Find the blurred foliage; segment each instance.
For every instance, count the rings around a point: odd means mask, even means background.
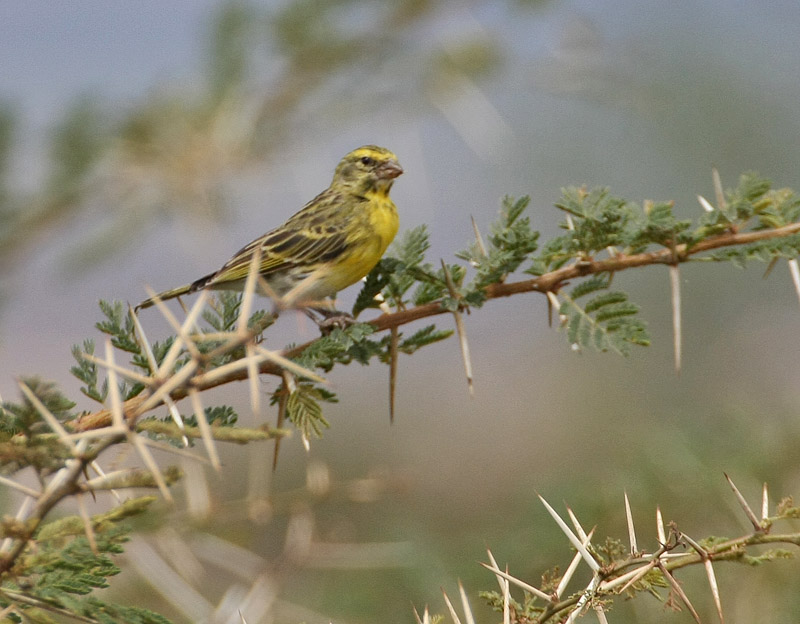
[[[0,607],[5,608],[13,605],[16,613],[5,614],[5,622],[34,622],[38,623],[55,622],[48,614],[66,615],[104,624],[169,624],[169,620],[149,610],[110,603],[97,597],[95,590],[108,588],[108,578],[121,573],[120,569],[114,562],[114,556],[123,552],[123,544],[128,541],[131,528],[124,520],[142,513],[156,500],[153,496],[129,500],[110,511],[88,519],[91,529],[91,542],[87,536],[87,523],[78,516],[64,517],[41,526],[35,534],[37,548],[21,558],[14,569],[13,582],[5,578],[0,596]],[[14,534],[14,527],[8,523],[2,528],[3,538]]]
[[[9,262],[34,247],[38,235],[93,205],[105,206],[91,239],[77,242],[72,262],[75,268],[108,255],[137,239],[136,233],[154,225],[164,216],[201,216],[214,219],[224,213],[230,178],[250,165],[262,162],[293,138],[286,133],[296,119],[306,116],[337,118],[344,108],[351,117],[387,106],[380,77],[389,70],[403,85],[408,99],[387,103],[395,107],[414,107],[430,84],[441,85],[450,74],[479,79],[500,61],[495,42],[468,34],[442,49],[408,48],[415,29],[434,14],[438,3],[431,0],[398,0],[383,5],[356,0],[298,0],[271,7],[242,2],[221,3],[211,24],[207,54],[191,89],[162,85],[122,111],[96,98],[81,97],[55,122],[49,140],[49,162],[38,191],[28,194],[14,192],[6,175],[13,152],[14,117],[9,106],[0,111],[0,261]],[[419,67],[427,68],[421,81]]]

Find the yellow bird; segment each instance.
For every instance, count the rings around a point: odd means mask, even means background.
[[[398,217],[395,205],[389,196],[393,181],[404,172],[394,153],[382,147],[367,145],[354,150],[345,156],[337,166],[330,186],[308,203],[282,225],[247,244],[218,270],[189,284],[159,293],[157,299],[166,300],[205,289],[242,291],[255,249],[261,249],[259,271],[268,286],[264,294],[278,298],[276,308],[297,308],[314,309],[327,316],[336,311],[325,300],[363,277],[377,264],[398,231]],[[156,302],[155,296],[138,304],[137,310],[151,306]]]

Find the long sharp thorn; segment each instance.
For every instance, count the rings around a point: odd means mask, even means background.
[[[190,336],[196,326],[196,322],[208,298],[208,291],[202,290],[190,310],[186,312],[186,317],[183,324],[179,323],[166,304],[156,298],[155,304],[162,315],[172,327],[176,333],[177,338],[165,356],[159,369],[154,374],[164,377],[170,375],[175,362],[180,355],[181,351],[184,346],[194,359],[200,359],[200,353]],[[148,294],[152,291],[148,287]]]
[[[143,349],[147,358],[151,373],[155,374],[158,368],[152,349],[137,315],[129,304],[129,315],[134,324],[135,336],[140,345]],[[182,441],[185,447],[189,447],[189,440],[185,433],[185,424],[176,405],[170,398],[166,397],[164,401],[173,420],[182,434]],[[151,385],[153,380],[152,378],[147,378],[145,385]],[[177,325],[177,320],[175,324],[176,331],[179,331]],[[110,362],[108,366],[114,364]],[[165,309],[169,310],[164,306]]]
[[[769,516],[769,502],[768,489],[768,485],[765,481],[762,488],[762,500],[761,517],[762,521],[766,520]]]
[[[449,611],[454,624],[462,624],[446,592],[442,588],[442,592]]]
[[[632,575],[626,583],[619,589],[617,593],[621,594],[623,593],[647,574],[656,564],[657,560],[655,559],[633,571]],[[604,585],[604,588],[610,589],[613,586],[609,583],[608,585]],[[623,577],[618,577],[615,581],[621,581]]]
[[[467,380],[470,396],[474,396],[474,391],[472,369],[469,347],[461,313],[457,309],[453,314],[459,339],[464,367],[465,375]],[[460,296],[458,293],[449,270],[442,258],[441,263],[450,295],[456,300],[460,301]]]
[[[705,569],[720,622],[720,624],[724,624],[724,620],[719,589],[712,563],[709,558],[704,558],[704,565]]]
[[[579,564],[582,559],[582,555],[578,552],[576,552],[570,564],[561,579],[555,591],[556,596],[560,598],[573,576]],[[595,531],[593,528],[584,538],[584,546],[588,546]]]
[[[327,385],[331,383],[328,380],[310,370],[295,363],[294,361],[282,356],[274,351],[270,351],[259,345],[255,345],[256,351],[265,359],[271,361],[285,369],[286,369],[298,376]]]
[[[549,603],[552,603],[552,597],[541,590],[501,570],[495,565],[486,564],[481,562],[480,565],[489,570],[498,577],[504,579],[530,593]]]
[[[723,189],[719,172],[717,168],[713,166],[712,171],[712,176],[718,210],[722,211],[726,210],[727,207]]]
[[[681,533],[681,538],[685,540],[703,559],[707,558],[708,554],[707,550],[700,545],[700,544],[685,533]]]
[[[271,301],[273,306],[271,312],[273,320],[277,318],[282,310],[286,309],[284,298],[280,295],[269,285],[264,277],[260,273],[258,276],[258,286],[261,292],[267,296]]]
[[[562,323],[562,317],[560,313],[561,304],[558,297],[555,293],[551,291],[547,291],[546,295],[548,300],[548,315],[551,317],[554,310],[559,316],[559,325],[563,324]],[[551,318],[549,318],[549,326],[552,326]]]
[[[459,590],[461,598],[467,624],[475,624],[474,616],[473,616],[469,602],[465,591],[463,585],[459,579]]]
[[[495,568],[499,569],[499,566],[491,550],[487,548],[487,554],[489,558],[491,565]],[[497,579],[499,584],[502,590],[503,583],[506,582],[502,578],[498,576]]]
[[[25,396],[47,424],[59,438],[60,441],[74,452],[76,447],[75,443],[71,440],[68,433],[57,419],[35,394],[25,382],[18,380],[18,385]]]
[[[259,376],[259,361],[254,348],[253,344],[247,344],[245,348],[245,354],[247,362],[247,368],[250,393],[251,410],[256,419],[260,414],[260,399]]]
[[[498,575],[495,575],[503,595],[504,604],[503,611],[504,615],[503,624],[510,624],[510,581]],[[499,569],[497,562],[492,553],[491,550],[487,549],[487,553],[491,563],[494,568]],[[506,566],[505,574],[508,575],[508,567]]]
[[[461,348],[464,370],[467,381],[469,394],[472,398],[474,395],[474,389],[472,367],[470,353],[466,333],[463,322],[463,318],[461,314],[455,311],[454,315]]]
[[[154,374],[157,370],[158,366],[149,341],[138,317],[138,316],[129,303],[128,309],[130,318],[134,324],[134,336],[144,352],[147,359],[150,370],[150,372]],[[152,378],[148,381],[152,382]]]
[[[629,499],[625,491],[624,496],[625,509],[628,531],[630,547],[630,554],[635,555],[638,551],[637,542]]]
[[[573,545],[581,554],[587,564],[593,572],[599,572],[600,566],[581,541],[552,507],[540,494],[538,496],[540,500],[557,524],[568,538]]]
[[[173,499],[159,468],[152,455],[138,435],[127,427],[125,422],[123,405],[118,386],[116,373],[113,368],[108,368],[109,396],[111,405],[112,421],[114,425],[120,428],[125,426],[127,440],[134,446],[148,470],[150,471],[165,500],[171,503]],[[107,361],[114,363],[113,350],[109,339],[106,343]]]
[[[733,491],[737,499],[744,511],[747,517],[757,532],[761,532],[763,529],[758,519],[739,490],[728,475],[725,472],[725,477]]]
[[[164,478],[155,460],[147,447],[139,436],[131,431],[129,439],[133,444],[145,465],[152,475],[156,484],[167,502],[172,503],[173,498]]]
[[[111,364],[105,360],[91,354],[80,352],[78,355],[83,359],[87,361],[101,366],[105,368],[109,368],[113,367],[118,374],[129,379],[130,380],[145,386],[151,385],[153,381],[151,377],[148,377],[127,369],[122,366],[115,364]]]
[[[254,297],[260,271],[260,264],[262,252],[261,246],[257,245],[254,250],[248,269],[248,273],[245,282],[237,326],[238,333],[247,333],[248,329],[248,321],[253,305]]]
[[[399,329],[393,326],[390,330],[389,357],[389,406],[390,424],[394,422],[396,391],[396,382],[398,359]],[[378,292],[373,299],[379,303],[379,309],[385,314],[391,314],[391,308],[385,300],[382,293]]]
[[[788,263],[794,287],[799,300],[800,300],[800,268],[798,265],[798,259],[790,259]]]
[[[602,606],[598,604],[592,606],[600,623],[601,624],[609,624]]]
[[[761,279],[766,279],[770,274],[774,268],[777,264],[780,258],[776,256],[771,259],[771,260],[767,266],[763,275]]]
[[[698,614],[687,596],[678,582],[674,577],[667,569],[661,561],[659,560],[656,565],[658,566],[664,576],[670,584],[673,590],[681,599],[697,623],[698,624],[702,624]]]
[[[106,477],[106,473],[98,463],[97,461],[92,461],[89,465],[92,469],[99,477],[104,478]],[[112,488],[110,492],[119,505],[123,502],[122,498],[117,490]]]
[[[282,427],[285,417],[287,403],[290,391],[289,391],[291,376],[289,372],[284,370],[282,371],[283,383],[283,390],[279,398],[276,426],[279,430]],[[275,443],[273,457],[273,463],[272,467],[274,473],[277,467],[280,444],[282,436],[277,436],[275,439]]]
[[[669,265],[671,290],[673,327],[674,357],[674,363],[676,374],[680,374],[681,368],[682,333],[681,316],[680,274],[678,264]]]
[[[659,506],[657,506],[656,511],[657,535],[660,544],[665,546],[666,542],[666,534],[663,520],[662,513]]]
[[[128,425],[125,420],[123,404],[120,394],[116,372],[112,366],[107,369],[110,407],[113,425],[118,428],[124,428],[129,438],[131,434]],[[106,339],[105,346],[106,359],[109,363],[114,364],[114,354],[111,339]]]
[[[208,291],[201,290],[191,310],[187,310],[182,301],[181,304],[186,317],[182,325],[178,320],[166,304],[160,300],[156,300],[156,306],[163,317],[167,321],[186,347],[193,357],[198,357],[200,353],[190,337],[191,333],[200,333],[196,329],[196,322],[198,317],[202,311],[208,297]],[[165,360],[171,355],[167,354]]]
[[[173,365],[178,358],[184,345],[183,337],[178,333],[175,340],[165,356],[159,369],[154,371],[154,375],[162,378],[166,377],[171,373]],[[157,308],[174,329],[178,328],[179,324],[166,305],[150,287],[146,285],[145,289],[149,297],[153,299]]]
[[[198,364],[197,360],[190,360],[180,369],[171,376],[151,395],[144,400],[137,408],[137,414],[143,414],[159,405],[170,397],[171,392],[187,383],[198,368]]]
[[[17,490],[29,497],[36,499],[41,495],[41,492],[32,489],[16,482],[4,476],[0,475],[0,484],[6,485],[6,486]]]
[[[503,596],[503,624],[511,624],[510,617],[510,584],[508,580],[503,580],[501,584]],[[506,566],[506,572],[509,570]]]
[[[189,397],[207,454],[214,469],[218,471],[222,468],[214,439],[200,399],[199,392],[194,388],[189,389]]]
[[[504,604],[503,607],[503,624],[510,624],[510,582],[506,579],[500,576],[496,575],[496,579],[500,587],[503,597]],[[497,562],[492,553],[491,550],[487,549],[488,556],[493,567],[499,569]],[[508,574],[508,567],[506,566],[505,574]]]
[[[86,508],[85,499],[79,492],[76,496],[80,516],[84,525],[84,531],[91,550],[96,556],[100,553],[97,545],[95,533],[91,519]]]
[[[702,207],[705,211],[709,213],[714,211],[714,208],[707,199],[700,195],[697,195],[697,198]]]
[[[567,506],[567,512],[569,516],[575,530],[577,536],[582,540],[587,540],[587,534],[579,521],[573,511],[571,507]]]
[[[476,244],[480,253],[483,257],[487,257],[487,250],[481,234],[475,219],[471,214],[471,221],[476,240]]]
[[[617,593],[622,593],[631,585],[640,579],[656,565],[660,560],[666,549],[662,546],[657,552],[652,555],[650,561],[643,565],[610,580],[602,581],[599,585],[599,589],[604,592],[614,591]],[[620,586],[623,586],[618,590],[614,589]]]
[[[390,337],[389,352],[390,356],[389,379],[389,407],[390,423],[393,423],[395,414],[396,387],[396,383],[398,360],[398,352],[399,332],[397,327],[392,327],[390,331]]]

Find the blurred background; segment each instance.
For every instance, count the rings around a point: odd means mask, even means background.
[[[680,217],[699,216],[698,192],[712,200],[711,168],[716,165],[727,188],[746,170],[758,170],[779,185],[799,189],[800,6],[795,2],[480,1],[285,0],[280,2],[60,3],[33,1],[0,5],[0,392],[5,399],[17,399],[15,376],[33,374],[54,380],[79,402],[79,382],[69,375],[71,346],[90,336],[99,340],[97,299],[142,300],[145,284],[162,291],[217,269],[239,247],[282,221],[327,186],[338,158],[360,144],[375,143],[394,150],[406,171],[392,189],[404,229],[426,222],[431,234],[430,260],[449,259],[472,240],[471,215],[483,228],[496,217],[501,196],[530,194],[532,222],[545,239],[557,233],[560,216],[552,207],[564,185],[604,185],[628,200],[674,200]],[[654,343],[628,357],[571,351],[563,334],[548,326],[545,298],[532,295],[492,302],[466,318],[475,371],[475,398],[468,397],[457,343],[452,339],[400,360],[396,421],[388,423],[388,369],[353,365],[331,375],[341,403],[325,407],[332,428],[305,453],[297,435],[283,444],[277,472],[271,473],[272,445],[228,448],[221,476],[188,467],[179,505],[132,542],[124,575],[112,590],[124,601],[158,609],[176,621],[203,621],[218,603],[220,614],[259,596],[247,622],[412,622],[412,606],[446,612],[439,587],[454,595],[461,578],[481,622],[498,621],[476,594],[497,585],[477,564],[489,546],[500,564],[535,585],[547,569],[570,563],[570,546],[535,498],[538,492],[563,512],[565,501],[596,534],[626,539],[623,492],[628,491],[643,548],[655,550],[655,507],[692,537],[744,535],[748,525],[722,475],[727,472],[755,506],[767,481],[773,501],[800,492],[797,343],[800,311],[785,262],[763,280],[764,266],[683,265],[684,365],[680,377],[673,372],[669,283],[664,266],[618,274],[614,281],[642,306]],[[755,569],[718,565],[723,607],[733,621],[794,620],[800,609],[795,561]],[[646,596],[616,605],[612,622],[685,622],[691,619]],[[715,618],[702,569],[679,575],[702,617]],[[250,416],[246,385],[223,388],[213,399],[239,407],[245,424],[275,420],[274,412]],[[288,324],[287,337],[269,336],[272,348],[313,335],[309,326]],[[146,320],[153,338],[164,337],[169,329],[154,311]],[[172,596],[146,599],[150,581]],[[341,294],[346,306],[355,297],[355,287]]]

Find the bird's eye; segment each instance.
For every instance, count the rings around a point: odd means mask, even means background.
[[[368,166],[373,165],[375,164],[375,160],[369,156],[365,156],[360,159],[360,162],[364,165]]]

